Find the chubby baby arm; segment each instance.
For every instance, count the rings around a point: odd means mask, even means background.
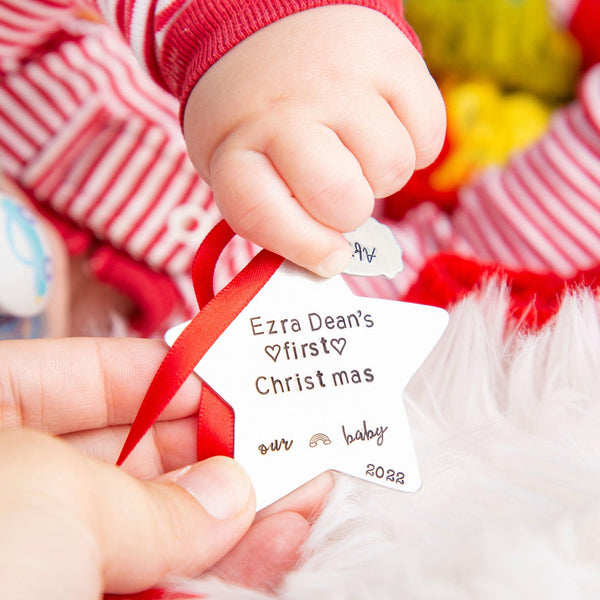
[[[350,248],[341,233],[355,229],[370,216],[375,198],[388,196],[402,187],[415,169],[433,162],[441,147],[445,131],[445,113],[442,98],[419,52],[400,29],[384,15],[364,6],[339,5],[314,8],[286,17],[254,33],[220,58],[195,85],[185,106],[184,131],[190,157],[201,175],[210,183],[223,216],[239,234],[325,277],[340,272],[350,257]]]

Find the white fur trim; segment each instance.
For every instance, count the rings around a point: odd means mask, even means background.
[[[491,286],[477,298],[471,297],[452,310],[450,326],[439,345],[407,388],[408,408],[423,477],[423,489],[417,494],[398,493],[340,476],[327,508],[314,526],[303,565],[291,574],[276,597],[288,600],[341,599],[495,599],[518,598],[557,600],[600,597],[600,334],[599,301],[586,292],[567,299],[556,321],[537,334],[526,335],[505,330],[506,297]],[[212,580],[186,583],[186,588],[222,600],[266,599],[274,596],[240,589]]]

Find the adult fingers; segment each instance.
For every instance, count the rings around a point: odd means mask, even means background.
[[[237,146],[234,138],[224,142],[215,152],[211,166],[211,179],[216,201],[224,217],[236,232],[250,241],[269,249],[322,276],[330,276],[341,272],[351,257],[350,247],[342,234],[315,220],[296,200],[268,158],[261,152],[248,149],[244,146]]]
[[[326,500],[334,485],[334,478],[331,471],[323,473],[286,496],[257,513],[254,524],[241,542],[213,567],[210,572],[223,578],[249,587],[273,590],[277,588],[286,572],[295,566],[301,557],[303,543],[309,535],[310,526],[320,513]]]
[[[65,340],[21,340],[0,342],[0,426],[32,426],[55,434],[59,434],[132,422],[152,378],[168,349],[159,340],[82,338]],[[161,419],[175,419],[189,416],[197,409],[201,382],[193,376],[188,379],[162,414]]]
[[[170,421],[160,421],[155,423],[147,434],[140,441],[135,450],[120,468],[142,480],[154,479],[166,473],[190,464],[197,460],[197,415],[187,418]],[[128,424],[66,434],[62,437],[80,451],[89,456],[110,463],[115,463],[130,430]]]
[[[256,589],[274,590],[278,587],[286,573],[296,565],[301,557],[303,543],[309,534],[310,524],[302,515],[294,512],[281,512],[255,522],[241,542],[237,545],[211,569],[210,573],[237,584]]]
[[[264,519],[281,512],[293,512],[298,513],[311,523],[318,517],[328,497],[334,486],[335,481],[332,471],[326,471],[272,504],[264,508],[257,513],[256,520]]]
[[[249,479],[236,462],[223,457],[213,458],[170,475],[170,482],[140,482],[117,468],[83,456],[66,443],[39,432],[21,429],[0,431],[0,528],[2,532],[0,539],[0,596],[8,598],[60,598],[97,599],[102,592],[129,593],[148,588],[169,574],[191,575],[206,570],[234,546],[251,524],[255,508],[254,494]]]

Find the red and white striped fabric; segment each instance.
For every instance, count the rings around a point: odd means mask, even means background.
[[[563,26],[568,27],[582,45],[584,64],[589,67],[579,84],[577,100],[554,114],[548,132],[533,146],[513,157],[505,167],[489,169],[458,191],[458,206],[450,216],[433,205],[423,204],[410,211],[400,224],[392,226],[404,250],[406,269],[393,283],[398,298],[402,297],[416,280],[428,257],[441,252],[455,254],[478,261],[501,265],[510,269],[554,274],[567,278],[600,265],[600,61],[600,40],[597,26],[600,10],[600,0],[548,0],[552,13]]]
[[[198,244],[220,217],[207,184],[201,180],[188,160],[177,114],[180,103],[156,84],[160,83],[183,101],[191,86],[206,69],[236,43],[265,24],[294,12],[340,0],[123,0],[0,0],[0,165],[7,175],[29,192],[31,197],[137,260],[172,275],[187,298],[191,289],[187,275]],[[225,256],[218,283],[222,284],[246,263],[256,249],[238,238]],[[387,14],[416,41],[402,19],[398,0],[350,0],[356,4],[371,6]],[[74,12],[83,8],[98,10],[113,27],[75,19]]]
[[[200,179],[187,158],[177,116],[178,102],[152,82],[115,31],[103,25],[72,20],[72,2],[56,0],[0,0],[0,163],[8,175],[30,191],[34,198],[153,268],[169,272],[185,289],[191,259],[201,239],[220,217],[207,185]],[[357,293],[388,298],[400,298],[417,277],[427,257],[444,250],[512,267],[569,275],[600,262],[600,65],[589,71],[580,87],[578,102],[555,115],[549,133],[525,153],[515,156],[505,169],[490,170],[460,192],[458,208],[451,217],[426,204],[411,211],[401,223],[392,226],[404,250],[406,272],[394,280],[349,278]],[[325,0],[262,0],[258,3],[247,0],[160,0],[88,0],[79,4],[103,10],[106,19],[121,31],[151,76],[183,99],[190,84],[227,49],[267,21],[312,6],[332,3]],[[244,265],[255,249],[239,239],[226,255],[219,279],[221,284]],[[356,0],[360,4],[379,8],[401,25],[400,13],[392,0],[382,4]]]
[[[525,151],[514,156],[505,167],[488,169],[472,182],[459,190],[457,207],[450,216],[429,202],[410,210],[401,223],[390,225],[403,248],[406,270],[394,282],[395,297],[402,297],[417,278],[427,258],[441,252],[453,253],[482,262],[495,263],[511,269],[555,274],[568,278],[580,271],[600,265],[600,63],[588,71],[581,82],[577,101],[554,114],[548,132],[536,143]]]
[[[573,276],[577,272],[600,264],[600,65],[596,65],[584,78],[579,101],[554,115],[549,132],[537,143],[511,160],[506,168],[490,170],[460,193],[460,208],[452,220],[456,235],[466,242],[474,255],[482,260],[498,262],[511,268],[522,268],[538,272],[552,272],[565,277]]]
[[[17,69],[4,74],[0,91],[0,134],[1,164],[6,173],[31,193],[36,200],[47,203],[59,214],[94,232],[97,237],[155,268],[177,274],[187,269],[200,240],[219,218],[209,188],[197,175],[187,156],[176,116],[177,102],[146,77],[116,34],[106,27],[89,23],[78,24],[58,44],[35,60],[26,61]],[[194,218],[198,221],[192,235],[191,230]]]
[[[418,39],[403,19],[401,0],[0,0],[0,46],[3,71],[12,62],[27,56],[54,32],[59,25],[77,9],[89,9],[99,12],[107,23],[120,33],[138,60],[155,81],[172,93],[183,103],[194,85],[207,69],[225,53],[254,32],[279,19],[306,9],[333,4],[354,4],[369,7],[385,14],[418,46]]]

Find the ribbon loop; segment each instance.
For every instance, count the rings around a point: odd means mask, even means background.
[[[192,265],[192,280],[196,297],[200,311],[215,296],[214,292],[213,281],[216,265],[221,254],[226,246],[235,234],[226,221],[221,220],[207,235],[197,252]]]
[[[220,221],[207,236],[197,252],[192,269],[193,283],[200,310],[177,339],[164,358],[151,383],[141,404],[116,464],[120,466],[146,433],[147,433],[202,358],[218,338],[263,287],[283,262],[283,258],[263,249],[228,285],[215,296],[213,290],[213,275],[219,256],[234,234],[225,221]],[[232,409],[203,381],[199,412],[198,443],[198,460],[219,454],[233,455],[234,414]]]

